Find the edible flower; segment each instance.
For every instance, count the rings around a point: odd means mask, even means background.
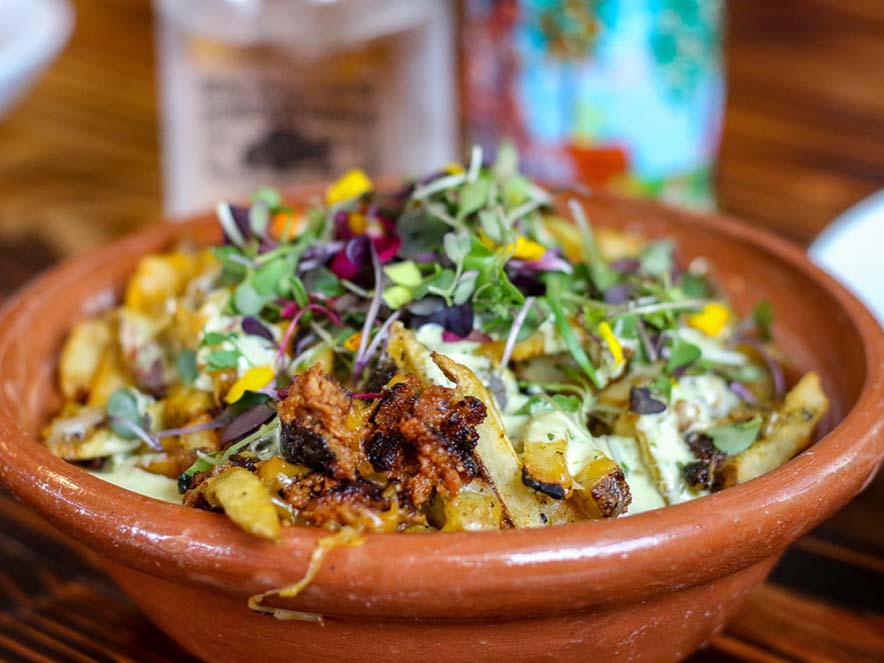
[[[326,203],[332,205],[359,197],[369,192],[373,189],[373,185],[371,181],[363,171],[359,169],[354,169],[347,172],[328,188],[326,195]]]
[[[267,366],[250,368],[245,374],[234,383],[225,396],[225,400],[229,403],[234,403],[238,401],[242,398],[246,391],[257,391],[267,386],[275,378],[275,372],[271,367]]]
[[[297,235],[300,224],[301,218],[290,211],[282,211],[274,214],[270,227],[270,236],[276,240],[287,241],[293,240]]]
[[[546,248],[542,245],[534,241],[527,239],[521,235],[516,238],[514,243],[512,242],[498,249],[502,252],[511,253],[511,257],[518,260],[533,262],[541,260],[546,252]],[[482,244],[489,248],[494,248],[495,244],[493,240],[487,236],[484,232],[480,232],[480,240]]]
[[[607,321],[602,321],[597,326],[597,331],[608,347],[615,361],[616,366],[624,362],[624,357],[622,347],[619,341],[614,334],[610,325]]]
[[[454,162],[450,162],[443,167],[443,170],[446,174],[451,175],[463,173],[465,172],[465,168],[461,164]]]
[[[713,302],[703,306],[700,312],[688,316],[687,321],[688,325],[698,330],[711,337],[718,337],[730,319],[731,313],[727,307],[719,303]]]
[[[355,332],[346,339],[344,343],[344,347],[348,350],[355,353],[358,349],[361,341],[362,336],[360,332]]]

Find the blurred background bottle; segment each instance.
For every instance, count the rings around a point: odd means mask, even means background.
[[[520,149],[525,169],[548,182],[582,182],[588,185],[604,184],[628,193],[658,197],[681,204],[703,207],[713,204],[712,176],[718,149],[725,94],[722,62],[723,0],[463,0],[461,40],[465,142],[476,142],[491,151],[501,138],[511,138]]]
[[[457,157],[456,43],[453,4],[443,0],[154,0],[161,99],[164,203],[167,214],[177,216],[208,208],[219,199],[245,197],[261,184],[284,186],[327,179],[357,165],[372,173],[421,174]]]

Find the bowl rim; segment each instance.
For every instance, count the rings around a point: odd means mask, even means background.
[[[612,521],[577,523],[560,527],[473,533],[434,533],[430,535],[368,534],[362,545],[332,550],[312,584],[287,606],[328,615],[436,618],[528,615],[619,603],[698,585],[765,561],[828,516],[868,484],[884,457],[884,331],[856,298],[814,264],[791,242],[723,215],[697,214],[648,202],[595,193],[627,210],[666,215],[680,223],[695,224],[748,244],[795,269],[834,298],[863,341],[865,381],[856,401],[841,421],[809,450],[761,477],[704,498]],[[317,540],[328,532],[302,527],[286,528],[282,544],[259,541],[214,514],[165,503],[113,486],[55,457],[16,423],[15,412],[19,396],[0,385],[0,457],[0,479],[15,495],[61,529],[115,561],[152,575],[244,596],[274,589],[301,579]],[[127,254],[134,254],[209,225],[208,217],[187,222],[152,226],[61,264],[28,284],[7,302],[0,313],[0,367],[15,358],[17,329],[39,309],[41,293],[77,280]]]

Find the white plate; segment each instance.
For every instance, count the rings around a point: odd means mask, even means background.
[[[846,211],[824,230],[809,249],[810,257],[820,266],[838,279],[864,302],[884,326],[884,188]]]
[[[67,40],[73,24],[73,12],[67,0],[0,0],[0,117],[22,95],[42,70],[55,56]]]

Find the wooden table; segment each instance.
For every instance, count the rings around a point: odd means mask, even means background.
[[[732,3],[729,48],[730,95],[719,178],[720,204],[725,209],[806,244],[834,215],[884,184],[884,93],[880,74],[884,60],[884,4],[879,0],[740,0]],[[0,126],[0,279],[5,293],[59,258],[77,253],[160,216],[160,190],[150,9],[147,0],[78,0],[78,27],[68,48],[24,102]],[[858,500],[787,553],[767,584],[752,595],[745,610],[691,662],[884,662],[884,483],[880,479]],[[186,661],[192,659],[157,631],[95,567],[91,554],[65,538],[12,500],[0,496],[0,661]]]

